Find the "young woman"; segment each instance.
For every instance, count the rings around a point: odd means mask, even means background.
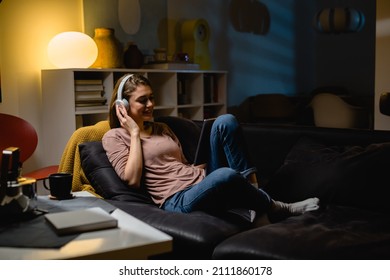
[[[110,110],[110,130],[103,136],[103,146],[112,165],[119,176],[123,180],[133,189],[145,185],[153,200],[160,208],[170,211],[187,213],[197,210],[201,210],[212,213],[219,213],[236,208],[253,209],[258,215],[269,214],[299,215],[307,211],[318,210],[320,201],[316,198],[312,198],[299,202],[289,204],[273,200],[266,192],[258,188],[255,167],[250,164],[245,148],[241,128],[233,115],[227,114],[218,117],[213,124],[210,137],[210,156],[207,165],[201,166],[195,166],[188,163],[183,153],[179,140],[166,124],[153,122],[154,97],[150,82],[143,75],[129,74],[122,77],[118,82],[113,93]]]

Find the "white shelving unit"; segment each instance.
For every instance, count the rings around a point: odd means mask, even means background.
[[[151,82],[155,98],[154,116],[179,116],[190,119],[199,120],[210,117],[215,117],[226,112],[227,71],[177,70],[133,69],[54,69],[42,70],[41,76],[42,82],[43,122],[43,147],[45,155],[45,164],[58,164],[65,146],[72,133],[79,127],[93,124],[101,120],[107,119],[108,113],[108,107],[116,81],[126,73],[140,73],[146,76]],[[76,104],[75,80],[101,80],[104,88],[102,94],[106,99],[106,104],[100,104],[96,106],[80,106]]]

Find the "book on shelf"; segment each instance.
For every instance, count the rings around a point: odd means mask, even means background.
[[[113,217],[103,209],[99,207],[91,207],[93,208],[88,208],[76,210],[45,214],[45,218],[54,229],[58,235],[62,235],[79,233],[98,230],[113,228],[117,227],[118,223],[117,219]]]
[[[89,91],[103,91],[104,89],[104,88],[103,84],[75,84],[75,91],[84,91],[82,92]]]
[[[102,98],[104,92],[100,91],[75,91],[75,96],[76,100],[81,99],[83,99],[88,98],[86,99],[95,98]]]
[[[77,106],[76,107],[76,113],[80,113],[88,111],[100,111],[109,113],[108,112],[108,105],[85,104],[81,104]]]
[[[101,98],[99,99],[92,99],[76,100],[75,104],[76,106],[76,107],[93,106],[97,106],[106,104],[106,100],[105,98]]]
[[[205,74],[204,77],[204,92],[203,90],[204,96],[204,101],[205,103],[209,103],[218,102],[218,86],[217,77],[213,74]]]
[[[181,105],[190,104],[191,102],[189,85],[188,81],[185,78],[185,76],[179,75],[178,74],[177,83],[177,94],[178,104]]]
[[[75,85],[94,85],[103,84],[103,81],[99,79],[76,79],[75,81]]]
[[[204,74],[204,101],[205,103],[218,102],[218,86],[215,75],[211,74]]]

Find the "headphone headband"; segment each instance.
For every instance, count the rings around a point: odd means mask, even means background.
[[[123,89],[125,84],[133,75],[134,74],[131,74],[124,76],[121,81],[117,91],[117,95],[116,104],[118,105],[122,105],[127,109],[129,109],[129,104],[128,100],[124,98],[122,100]]]
[[[125,84],[127,81],[128,80],[134,75],[132,74],[128,74],[130,75],[127,75],[122,79],[120,84],[118,88],[117,95],[117,100],[122,100],[123,89]]]

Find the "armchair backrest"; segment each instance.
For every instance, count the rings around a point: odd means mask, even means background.
[[[18,147],[20,150],[20,163],[26,161],[34,152],[37,146],[38,142],[38,138],[37,133],[34,127],[27,121],[19,117],[7,114],[0,113],[0,152],[9,147]],[[1,162],[1,156],[0,158],[0,164]]]

